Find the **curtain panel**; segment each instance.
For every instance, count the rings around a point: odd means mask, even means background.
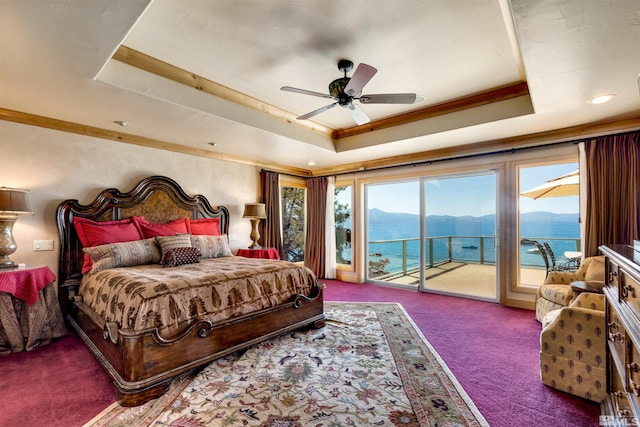
[[[585,142],[587,200],[584,249],[585,256],[599,255],[598,246],[610,244],[632,244],[634,239],[639,240],[640,218],[640,131],[636,132],[595,138]]]
[[[280,177],[278,173],[262,170],[260,174],[263,199],[267,218],[260,223],[260,232],[264,247],[270,247],[275,248],[282,259],[284,255],[282,249],[283,248],[281,230],[280,199]]]
[[[336,244],[335,221],[335,177],[331,176],[327,178],[326,204],[325,219],[326,228],[325,251],[325,274],[324,278],[329,279],[336,279]]]
[[[313,271],[318,278],[325,278],[326,255],[325,251],[326,233],[326,223],[327,193],[328,181],[326,177],[319,177],[307,179],[307,224],[305,244],[305,265]]]

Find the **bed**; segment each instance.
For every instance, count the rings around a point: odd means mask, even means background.
[[[102,190],[92,203],[83,206],[75,198],[62,202],[57,208],[57,224],[60,235],[59,282],[59,299],[68,324],[76,331],[113,380],[117,397],[122,406],[137,406],[165,393],[174,377],[269,338],[304,327],[323,327],[325,322],[321,285],[306,267],[283,261],[244,258],[232,255],[228,248],[229,212],[223,205],[214,209],[203,195],[188,196],[172,178],[152,176],[142,180],[130,191],[125,193],[113,188]],[[87,245],[88,224],[108,231],[106,235],[113,237],[133,222],[139,231],[144,224],[153,224],[152,232],[191,223],[190,233],[160,233],[153,238],[144,233],[132,243],[124,237],[104,244]],[[218,233],[200,232],[196,235],[196,226],[216,224]],[[189,239],[198,250],[183,247],[174,241]],[[197,254],[197,260],[188,261]]]

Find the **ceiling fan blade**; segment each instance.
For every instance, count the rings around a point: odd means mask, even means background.
[[[360,63],[353,74],[349,82],[345,88],[344,91],[347,95],[356,97],[360,95],[364,86],[365,86],[376,73],[377,69],[366,64]]]
[[[371,121],[370,120],[369,118],[359,106],[351,104],[345,107],[349,112],[351,115],[353,119],[358,125],[362,125],[367,123]]]
[[[364,95],[360,96],[359,101],[364,104],[413,104],[416,99],[416,94],[412,93],[403,93],[399,94],[376,94]]]
[[[282,89],[280,90],[287,91],[302,94],[310,95],[320,97],[332,99],[334,99],[335,98],[330,95],[303,89],[294,88],[294,87],[285,86],[280,88]]]
[[[297,120],[304,120],[310,118],[330,109],[336,106],[337,104],[338,103],[333,103],[320,108],[301,116],[297,117]]]

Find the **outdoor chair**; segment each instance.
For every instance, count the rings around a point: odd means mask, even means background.
[[[556,261],[556,257],[549,243],[547,242],[543,242],[544,248],[550,261],[550,266],[548,267],[548,271],[560,271],[575,270],[579,267],[577,259],[571,260],[567,260],[559,262]]]
[[[579,267],[577,262],[569,260],[557,263],[555,255],[550,245],[546,242],[541,243],[535,240],[524,239],[521,243],[534,244],[538,250],[544,262],[547,276],[553,271],[575,271]]]
[[[536,247],[544,262],[547,275],[548,275],[551,270],[551,266],[550,261],[545,248],[544,247],[540,242],[534,240],[524,239],[523,239],[521,243],[526,244],[534,244]]]

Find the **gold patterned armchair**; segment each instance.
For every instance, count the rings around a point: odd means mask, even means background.
[[[545,317],[540,338],[541,345],[540,354],[540,368],[542,384],[597,402],[602,401],[606,396],[606,361],[605,352],[606,342],[605,309],[604,294],[584,293],[578,295],[567,307],[549,312]]]
[[[571,288],[571,283],[580,281],[589,282],[600,282],[604,283],[604,256],[586,257],[577,271],[550,271],[547,276],[544,283],[537,290],[535,307],[536,311],[536,319],[542,323],[546,314],[551,311],[563,308],[569,305],[573,298],[573,292]]]

